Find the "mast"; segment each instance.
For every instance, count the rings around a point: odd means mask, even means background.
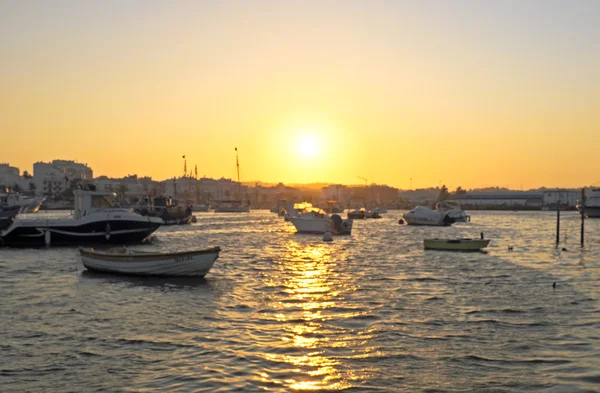
[[[236,155],[236,163],[237,171],[238,189],[238,198],[241,202],[241,186],[239,168],[239,162],[238,151],[237,147],[235,147]]]

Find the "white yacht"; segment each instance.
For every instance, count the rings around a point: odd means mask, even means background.
[[[417,225],[440,226],[447,226],[451,225],[455,221],[450,217],[448,216],[446,212],[442,212],[438,211],[422,206],[418,206],[410,211],[402,214],[403,219],[405,220],[408,225]]]
[[[290,217],[289,221],[293,224],[299,233],[304,233],[323,234],[330,231],[333,235],[340,235],[351,234],[353,220],[344,220],[337,214],[330,216],[321,209],[310,206],[296,213],[294,217]]]
[[[144,216],[118,206],[115,202],[116,195],[112,193],[83,190],[74,190],[75,206],[72,216],[64,219],[55,219],[15,220],[6,228],[0,232],[0,246],[21,247],[34,247],[55,245],[116,244],[139,243],[151,235],[163,222],[162,218]]]
[[[600,218],[600,188],[593,188],[589,196],[587,196],[584,207],[583,207],[585,214],[588,218]],[[581,211],[583,206],[576,206]]]
[[[453,219],[457,222],[465,222],[469,221],[470,223],[471,216],[462,210],[460,203],[450,200],[442,201],[436,204],[436,210],[441,211],[439,212],[444,212]]]

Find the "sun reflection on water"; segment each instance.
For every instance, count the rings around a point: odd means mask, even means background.
[[[336,266],[343,258],[339,249],[324,244],[314,243],[305,244],[295,241],[290,241],[278,262],[277,277],[272,278],[272,284],[281,286],[282,290],[273,301],[272,307],[281,310],[275,316],[276,320],[283,324],[280,339],[283,347],[294,352],[293,354],[269,353],[265,355],[266,359],[282,366],[286,364],[293,367],[293,378],[290,374],[278,380],[275,376],[269,377],[269,371],[265,370],[261,375],[264,380],[280,384],[294,390],[342,390],[352,386],[351,380],[356,378],[340,369],[340,361],[326,355],[329,348],[342,348],[348,346],[350,335],[345,329],[333,326],[328,322],[335,318],[340,318],[340,313],[327,312],[330,309],[343,306],[344,300],[343,294],[354,291],[354,287],[339,276]]]

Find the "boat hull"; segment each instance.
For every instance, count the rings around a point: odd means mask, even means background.
[[[221,251],[219,247],[211,249],[170,254],[164,253],[145,253],[123,254],[115,254],[82,249],[80,253],[83,265],[89,270],[97,272],[130,275],[157,276],[187,276],[204,277],[210,270],[213,266]]]
[[[54,223],[49,220],[38,220],[26,222],[16,222],[0,235],[0,246],[13,247],[73,246],[107,244],[132,244],[141,243],[163,224],[157,219],[142,221],[114,220],[108,219],[99,221],[77,223],[70,220],[64,220]]]
[[[294,225],[298,233],[313,234],[323,234],[330,231],[334,235],[350,235],[351,233],[353,222],[352,220],[342,220],[338,228],[329,218],[325,219],[306,219],[295,217],[293,217],[288,220]]]
[[[426,239],[424,241],[424,248],[428,250],[458,251],[478,251],[488,246],[490,239]]]

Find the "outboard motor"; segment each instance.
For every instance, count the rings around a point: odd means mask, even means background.
[[[445,226],[449,226],[454,223],[456,222],[456,220],[448,215],[445,215],[443,221],[443,222]]]
[[[333,214],[330,218],[332,225],[334,231],[333,232],[338,234],[343,232],[343,219],[337,214]]]

